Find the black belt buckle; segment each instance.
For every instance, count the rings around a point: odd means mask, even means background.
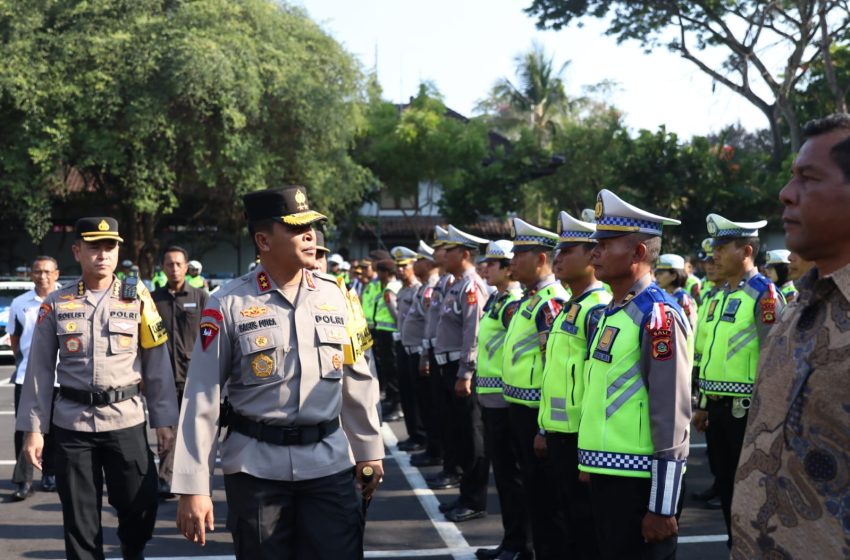
[[[108,404],[110,404],[109,396],[108,393],[102,392],[93,392],[89,393],[90,399],[90,406],[98,406]]]
[[[285,427],[281,429],[281,433],[282,445],[299,445],[301,442],[301,432],[300,428],[296,427]]]

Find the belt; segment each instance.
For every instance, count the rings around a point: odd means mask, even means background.
[[[422,352],[422,347],[420,346],[404,346],[405,350],[408,355],[419,354],[423,353]]]
[[[459,361],[461,356],[461,351],[453,351],[455,352],[441,353],[435,353],[435,359],[438,365],[445,365],[449,362]]]
[[[106,391],[93,392],[62,386],[59,389],[60,396],[76,402],[90,406],[98,406],[116,403],[131,399],[140,393],[140,384],[133,385]]]
[[[316,443],[335,432],[340,426],[339,418],[311,426],[277,426],[255,421],[245,417],[232,410],[228,419],[228,426],[235,431],[262,442],[283,446],[300,445],[306,445]]]
[[[430,339],[423,339],[422,343],[422,347],[426,349],[430,349],[431,347]]]

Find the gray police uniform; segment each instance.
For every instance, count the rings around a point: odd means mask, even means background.
[[[425,431],[420,409],[417,403],[415,384],[415,380],[418,376],[420,353],[413,354],[408,351],[409,345],[405,346],[404,337],[408,319],[412,312],[421,283],[415,277],[413,283],[409,286],[402,286],[397,295],[397,306],[398,312],[396,342],[397,370],[401,403],[406,431],[411,442],[418,444],[425,444]],[[420,321],[421,327],[416,345],[421,347],[421,340],[424,329],[424,316]],[[418,321],[418,316],[413,318]]]
[[[422,359],[428,360],[428,351],[423,345],[430,299],[439,277],[435,269],[425,284],[420,284],[414,296],[413,303],[403,322],[402,337],[402,343],[409,358],[410,375],[413,380],[418,410],[422,423],[423,433],[418,435],[418,441],[426,444],[426,453],[431,457],[442,457],[442,445],[432,405],[433,401],[429,377],[420,375],[419,370]]]
[[[225,387],[231,407],[228,435],[221,445],[221,461],[228,501],[228,526],[233,534],[237,558],[352,558],[362,550],[362,516],[359,497],[354,490],[353,461],[381,459],[384,454],[377,413],[378,385],[363,357],[351,364],[343,363],[348,318],[345,297],[332,277],[305,270],[295,301],[286,297],[260,264],[253,272],[233,281],[211,296],[202,317],[200,341],[195,345],[187,378],[176,447],[172,491],[179,494],[210,495],[220,416],[219,403]]]
[[[138,556],[152,535],[157,511],[157,474],[152,453],[148,447],[144,405],[140,394],[145,396],[150,424],[154,428],[172,426],[177,422],[176,390],[163,325],[148,291],[142,284],[138,285],[138,298],[122,299],[121,282],[116,278],[109,289],[101,293],[91,292],[82,280],[50,294],[42,305],[33,338],[21,404],[22,409],[30,412],[18,415],[17,429],[29,432],[53,432],[56,445],[56,471],[58,492],[62,501],[66,551],[69,558],[103,558],[102,533],[100,514],[104,473],[109,494],[109,503],[117,509],[119,521],[118,532],[126,558]],[[54,390],[54,372],[61,387],[56,398],[51,428],[49,424]]]

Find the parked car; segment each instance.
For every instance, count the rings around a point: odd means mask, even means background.
[[[9,331],[12,327],[9,324],[9,313],[12,300],[18,296],[34,288],[33,282],[20,280],[10,280],[6,281],[0,281],[0,357],[4,356],[9,357],[13,356],[10,342]]]

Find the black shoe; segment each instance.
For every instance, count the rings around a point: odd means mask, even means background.
[[[463,506],[459,506],[445,514],[446,518],[451,521],[458,523],[484,517],[487,515],[486,510],[475,510]]]
[[[411,453],[421,451],[425,448],[424,444],[423,444],[410,438],[398,444],[398,449],[402,451]]]
[[[55,476],[53,475],[43,475],[41,481],[41,490],[44,492],[54,492],[57,490]]]
[[[158,493],[158,497],[162,500],[167,500],[175,497],[175,495],[171,492],[170,488],[170,484],[165,480],[159,479]]]
[[[499,555],[495,557],[495,560],[524,560],[532,558],[532,556],[530,553],[520,552],[515,552],[511,551],[503,550]]]
[[[144,560],[144,547],[140,550],[138,549],[129,547],[122,544],[121,547],[121,551],[123,560]]]
[[[708,488],[701,492],[694,492],[692,495],[693,499],[700,501],[708,501],[716,497],[717,494],[714,483]]]
[[[410,462],[412,466],[419,467],[423,467],[438,466],[442,464],[442,458],[435,457],[426,452],[422,452],[411,456]]]
[[[717,510],[722,508],[722,504],[719,497],[716,496],[706,501],[703,505],[708,509]]]
[[[494,549],[490,549],[482,548],[477,549],[475,553],[476,558],[480,560],[492,560],[498,558],[503,551],[502,545]]]
[[[21,501],[25,500],[33,494],[34,492],[32,485],[29,481],[25,483],[18,483],[16,491],[12,495],[12,499],[15,501]]]
[[[438,507],[439,511],[444,514],[460,506],[458,498],[449,502],[441,502]]]
[[[443,474],[428,480],[427,484],[430,488],[435,490],[440,489],[448,489],[460,487],[460,477],[456,475],[451,475]]]

